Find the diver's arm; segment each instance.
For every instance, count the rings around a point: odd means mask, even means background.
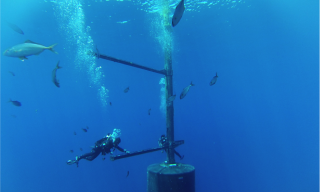
[[[122,152],[124,152],[126,151],[122,148],[118,146],[115,147],[115,148]]]
[[[115,148],[122,152],[129,153],[129,151],[127,151],[127,150],[122,148],[118,146],[115,147]]]

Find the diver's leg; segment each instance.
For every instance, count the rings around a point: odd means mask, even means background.
[[[95,159],[101,152],[102,151],[100,147],[96,147],[95,149],[94,147],[90,153],[87,153],[78,157],[78,161],[81,159],[85,159],[91,161]]]
[[[77,168],[78,166],[78,164],[79,160],[84,159],[91,161],[97,157],[100,153],[103,150],[99,147],[93,149],[92,150],[90,153],[86,153],[86,154],[80,156],[76,156],[76,160],[68,160],[67,163],[69,165],[71,165],[75,163],[77,164]]]

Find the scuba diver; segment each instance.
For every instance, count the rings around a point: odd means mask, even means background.
[[[167,137],[166,139],[165,135],[161,135],[161,136],[158,141],[159,146],[162,147],[166,145],[167,143]],[[184,154],[182,157],[174,148],[173,150],[174,152],[180,159],[181,160],[184,158]],[[167,150],[166,148],[165,151]]]
[[[80,156],[76,156],[75,159],[76,160],[68,160],[67,163],[69,165],[76,163],[78,168],[78,166],[79,160],[84,159],[91,161],[95,159],[100,153],[103,155],[110,153],[112,154],[115,149],[117,149],[122,152],[129,153],[131,153],[125,149],[122,149],[122,148],[118,146],[121,141],[120,137],[121,133],[121,130],[119,129],[114,129],[112,134],[108,133],[105,137],[99,140],[95,143],[95,147],[91,150],[91,152]]]

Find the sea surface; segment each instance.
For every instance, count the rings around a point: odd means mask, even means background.
[[[116,128],[121,130],[121,142],[119,146],[132,152],[158,146],[158,138],[166,132],[166,105],[164,75],[154,73],[95,57],[89,52],[95,52],[159,70],[164,69],[166,51],[170,50],[172,57],[174,103],[174,118],[175,140],[184,140],[185,144],[175,148],[185,159],[175,158],[177,163],[189,164],[195,167],[196,192],[317,192],[319,188],[319,2],[312,0],[185,0],[185,13],[176,27],[170,27],[170,20],[179,1],[143,0],[1,0],[1,53],[11,47],[29,40],[47,46],[57,44],[54,49],[58,54],[46,50],[23,61],[13,57],[1,56],[1,192],[82,192],[87,191],[140,192],[147,191],[147,169],[149,165],[166,161],[166,154],[160,151],[114,161],[109,160],[110,154],[99,156],[93,161],[80,160],[79,166],[66,164],[67,160],[74,160],[76,156],[89,152],[94,143]],[[60,88],[53,83],[52,74],[59,60],[62,68],[57,70],[56,75]],[[193,85],[184,98],[180,100],[180,94],[192,81]],[[23,35],[12,29],[6,22],[14,24],[23,31]],[[219,77],[214,85],[208,85],[216,73]],[[15,106],[10,100],[20,102],[22,106]],[[123,154],[116,150],[113,155]],[[129,92],[123,92],[129,86]]]

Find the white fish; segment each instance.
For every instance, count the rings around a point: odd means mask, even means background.
[[[126,21],[120,21],[116,22],[119,24],[124,24],[129,22],[130,20]]]
[[[185,97],[189,90],[191,86],[195,86],[194,83],[193,85],[191,81],[190,85],[184,88],[180,96],[180,99],[183,99]]]
[[[184,0],[181,0],[181,1],[177,6],[174,13],[172,20],[172,26],[175,27],[179,22],[182,17],[183,14],[185,9],[184,2]]]
[[[11,57],[16,57],[23,61],[24,60],[28,58],[26,56],[34,55],[38,55],[47,49],[57,54],[59,53],[55,52],[53,48],[58,44],[55,44],[48,47],[45,46],[40,44],[35,43],[29,40],[28,39],[25,43],[19,44],[12,47],[6,50],[3,54],[3,55]]]
[[[212,80],[210,82],[210,86],[214,85],[217,81],[218,75],[217,77],[217,73],[216,72],[216,76],[214,76]]]

